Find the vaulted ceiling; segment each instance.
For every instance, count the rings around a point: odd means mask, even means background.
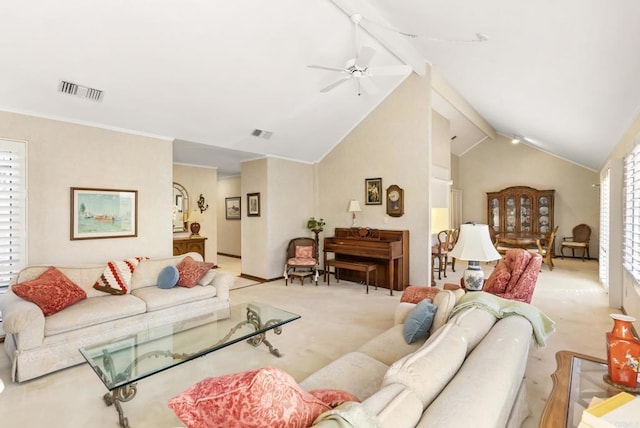
[[[340,68],[355,55],[353,14],[363,15],[357,45],[376,49],[370,67],[409,64],[417,73],[425,61],[453,86],[498,133],[523,136],[529,144],[597,171],[638,112],[640,103],[640,3],[636,0],[541,0],[528,2],[508,0],[317,0],[169,1],[23,0],[0,6],[0,59],[0,109],[173,139],[176,162],[217,166],[223,175],[234,173],[238,160],[270,155],[309,162],[318,161],[407,76],[403,75],[365,77],[360,97],[355,78],[324,94],[319,91],[345,74],[306,67],[311,64]],[[444,100],[436,99],[435,108],[453,119],[454,152],[460,154],[484,138]],[[61,79],[105,92],[98,102],[58,92]],[[256,128],[273,134],[268,139],[251,135]]]

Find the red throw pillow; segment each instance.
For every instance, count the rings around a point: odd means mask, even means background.
[[[440,290],[435,287],[417,286],[411,285],[404,290],[400,301],[402,302],[417,303],[421,301],[426,298],[430,299],[432,302],[435,297]]]
[[[16,295],[37,305],[41,309],[45,316],[51,315],[79,301],[87,298],[85,291],[74,283],[55,267],[51,266],[41,275],[36,279],[12,285],[12,290]]]
[[[212,378],[207,378],[195,384],[179,395],[170,400],[168,404],[180,420],[190,428],[224,427],[229,428],[257,428],[272,427],[305,428],[310,426],[319,415],[331,408],[309,393],[301,389],[290,375],[276,368],[268,367],[255,370]]]
[[[335,389],[317,389],[309,391],[309,393],[332,408],[334,408],[346,402],[360,402],[359,398],[346,391]]]
[[[184,287],[191,288],[198,284],[198,281],[213,267],[213,263],[200,262],[196,261],[190,256],[187,256],[176,265],[179,273],[179,278],[176,285]]]
[[[507,264],[501,261],[498,264],[485,283],[483,287],[483,291],[488,292],[494,294],[500,294],[505,293],[508,284],[511,277],[511,273],[508,268]]]

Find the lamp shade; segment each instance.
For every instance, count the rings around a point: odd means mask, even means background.
[[[469,261],[491,261],[500,259],[502,257],[495,248],[491,240],[489,232],[488,225],[484,224],[461,224],[460,229],[459,238],[454,248],[448,255],[457,259]]]
[[[439,232],[443,230],[449,229],[449,212],[448,208],[432,208],[431,213],[431,233],[434,234]]]
[[[349,204],[348,211],[349,212],[361,212],[361,209],[358,201],[356,200],[351,200]]]

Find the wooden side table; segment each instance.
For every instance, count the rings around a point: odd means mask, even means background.
[[[559,427],[577,427],[580,421],[582,412],[589,404],[593,397],[606,398],[614,395],[621,391],[605,383],[602,376],[607,373],[607,362],[599,358],[564,350],[556,353],[557,369],[551,376],[553,381],[553,387],[540,419],[539,428]]]

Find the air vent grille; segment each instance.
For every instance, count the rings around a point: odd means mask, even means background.
[[[267,139],[271,138],[274,132],[257,129],[254,129],[251,134],[252,136],[260,138]]]
[[[101,90],[80,85],[71,82],[65,81],[61,81],[59,87],[60,92],[78,97],[87,99],[99,102],[102,100],[104,92]]]

